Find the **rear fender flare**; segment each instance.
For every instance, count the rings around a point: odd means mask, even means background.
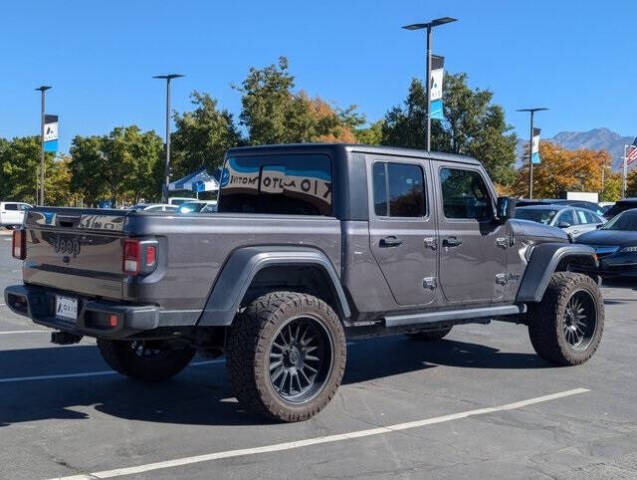
[[[241,248],[232,253],[219,275],[213,287],[197,325],[202,326],[227,326],[231,324],[252,281],[260,270],[271,266],[292,265],[313,265],[319,267],[327,274],[338,303],[338,309],[337,313],[343,320],[351,317],[351,311],[339,278],[334,267],[325,254],[316,249],[299,247],[271,247],[249,247]]]
[[[590,264],[598,267],[598,261],[594,249],[586,245],[557,243],[545,243],[534,247],[521,283],[516,300],[521,303],[536,303],[541,301],[543,297],[552,275],[563,260],[568,260],[569,257],[585,258],[590,259]]]

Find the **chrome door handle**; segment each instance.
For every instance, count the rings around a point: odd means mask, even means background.
[[[437,239],[433,237],[428,237],[424,238],[424,244],[426,248],[431,248],[432,250],[436,250],[438,245]]]

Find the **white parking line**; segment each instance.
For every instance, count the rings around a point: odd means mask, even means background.
[[[31,376],[7,378],[0,378],[0,383],[12,383],[32,381],[77,378],[102,376],[113,375],[117,374],[117,372],[110,370],[105,371],[98,371],[67,374],[60,374],[36,376]],[[224,363],[226,359],[219,359],[215,360],[205,361],[191,363],[189,366],[194,367],[220,363]]]
[[[0,332],[0,335],[18,334],[31,333],[49,333],[52,331],[48,330],[14,330],[12,331],[4,331]]]
[[[319,437],[258,447],[212,453],[137,466],[71,476],[59,477],[49,480],[90,480],[111,478],[182,466],[228,458],[284,451],[320,444],[324,444],[384,434],[427,426],[495,412],[512,410],[588,392],[590,390],[583,388],[570,390],[503,405],[472,410],[410,422],[340,434]]]

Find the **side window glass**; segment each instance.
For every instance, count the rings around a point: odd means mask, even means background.
[[[416,165],[393,163],[388,163],[389,185],[389,206],[390,216],[395,217],[424,217],[426,214],[424,185],[422,169]]]
[[[577,216],[580,224],[585,224],[590,223],[586,217],[585,212],[582,210],[577,210]]]
[[[374,204],[375,214],[378,216],[388,216],[387,185],[386,170],[385,163],[378,162],[373,165],[373,182]]]
[[[424,217],[426,213],[425,193],[423,172],[420,166],[411,164],[376,162],[373,167],[374,208],[377,216],[384,216],[408,218]]]
[[[564,210],[558,217],[555,224],[558,225],[562,223],[567,223],[571,225],[575,224],[574,223],[574,219],[571,210]]]
[[[18,210],[17,205],[18,204],[7,203],[9,204],[5,204],[5,210],[9,210],[13,211]]]
[[[492,210],[491,201],[488,190],[480,174],[474,171],[446,168],[440,170],[440,177],[443,200],[443,210],[446,218],[455,219],[469,219],[484,220],[492,217]]]
[[[587,220],[587,223],[592,224],[600,223],[600,221],[593,213],[586,211],[584,211],[585,216]]]

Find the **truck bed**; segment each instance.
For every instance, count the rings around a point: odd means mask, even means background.
[[[190,324],[199,317],[223,263],[235,248],[262,245],[301,245],[315,247],[327,255],[336,269],[340,272],[341,250],[341,229],[339,220],[328,217],[321,217],[244,214],[176,214],[168,212],[155,212],[37,207],[29,211],[25,224],[27,247],[23,271],[25,284],[52,288],[73,294],[86,295],[92,298],[142,305],[157,305],[164,311],[181,312],[185,324]],[[126,238],[152,239],[158,241],[157,268],[149,275],[135,276],[124,273],[122,269],[122,246]]]

